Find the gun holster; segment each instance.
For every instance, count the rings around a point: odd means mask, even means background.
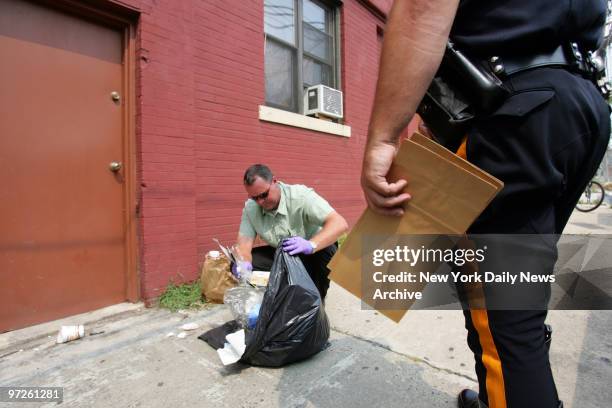
[[[421,117],[431,132],[435,141],[453,152],[457,151],[462,142],[462,138],[466,133],[468,127],[475,116],[473,109],[468,103],[462,95],[455,92],[451,86],[440,77],[435,77],[417,109],[417,112]]]
[[[509,92],[498,78],[482,65],[473,63],[462,53],[454,48],[453,42],[448,42],[441,65],[423,99],[418,107],[417,112],[431,131],[436,141],[453,152],[458,149],[472,120],[478,115],[493,112],[508,96]]]

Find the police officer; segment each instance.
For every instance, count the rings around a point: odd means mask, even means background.
[[[439,65],[449,36],[457,48],[472,58],[494,64],[491,68],[502,80],[511,95],[496,110],[478,118],[469,129],[464,150],[468,160],[503,181],[506,186],[470,229],[470,233],[533,234],[561,234],[579,197],[603,158],[610,135],[609,108],[595,85],[582,74],[579,58],[601,45],[606,7],[605,0],[576,0],[569,2],[554,0],[507,0],[501,1],[473,0],[395,0],[390,14],[384,40],[377,88],[363,164],[362,187],[369,207],[382,214],[400,216],[403,212],[402,204],[410,199],[410,187],[404,179],[390,184],[385,178],[398,148],[400,133],[411,119]],[[459,396],[459,407],[555,408],[561,406],[550,367],[544,322],[547,311],[488,310],[465,310],[469,345],[475,356],[479,393],[464,389]]]

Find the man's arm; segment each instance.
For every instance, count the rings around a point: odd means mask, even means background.
[[[396,0],[391,10],[384,38],[375,99],[368,132],[368,138],[364,154],[361,183],[368,205],[375,211],[382,214],[398,216],[404,214],[400,204],[411,198],[409,194],[401,192],[407,185],[406,180],[400,180],[394,183],[388,183],[386,177],[399,146],[399,135],[411,120],[441,61],[445,47],[458,5],[458,0]]]
[[[320,231],[311,238],[310,241],[316,244],[318,250],[322,249],[336,242],[339,236],[348,231],[348,224],[344,218],[340,214],[335,211],[333,211],[326,217],[323,225]]]
[[[244,261],[251,263],[252,261],[252,250],[253,246],[257,233],[249,218],[248,213],[248,202],[247,202],[242,212],[241,219],[238,236],[237,240],[238,250]]]
[[[238,250],[244,261],[249,261],[247,262],[252,263],[252,250],[254,242],[254,238],[240,234],[238,234],[237,242]]]

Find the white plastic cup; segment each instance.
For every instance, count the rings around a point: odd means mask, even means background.
[[[73,325],[69,326],[62,326],[58,334],[57,339],[57,344],[64,343],[84,337],[84,325]]]

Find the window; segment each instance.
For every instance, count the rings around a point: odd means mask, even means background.
[[[337,54],[337,32],[338,10],[327,3],[316,0],[264,0],[265,49],[265,88],[267,105],[299,113],[303,113],[303,93],[305,88],[313,85],[322,84],[339,89]]]

